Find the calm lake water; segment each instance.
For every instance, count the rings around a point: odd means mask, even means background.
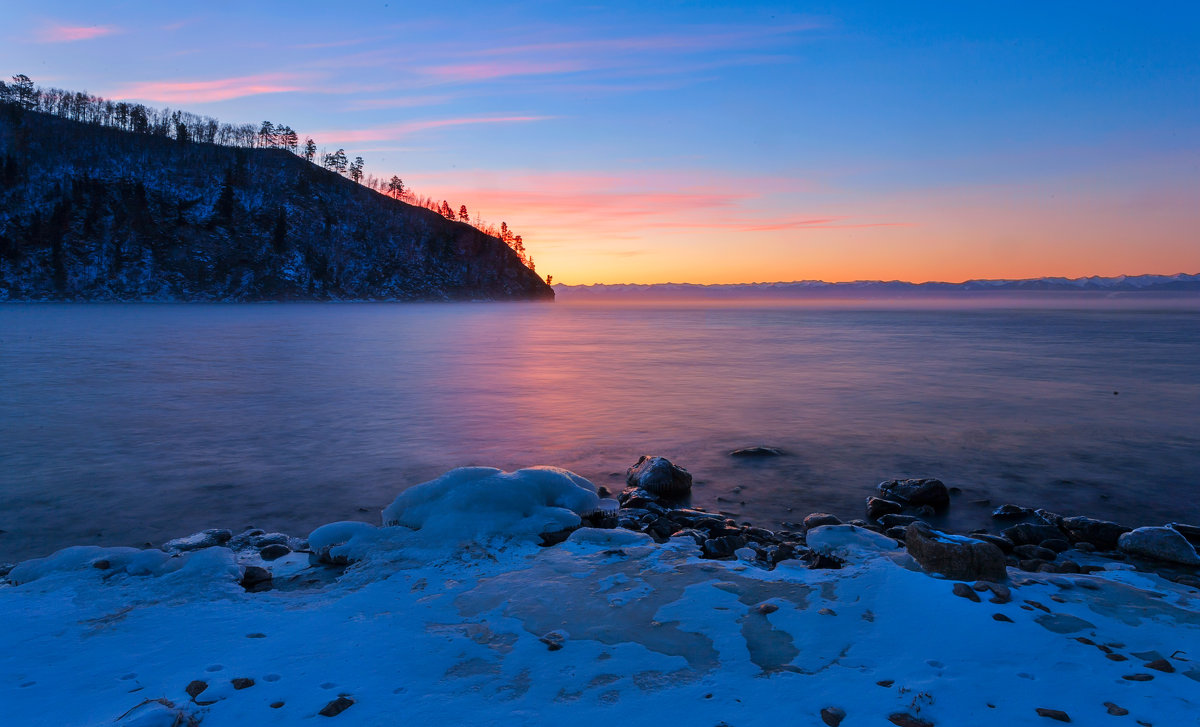
[[[343,518],[378,522],[378,512],[401,490],[460,465],[563,466],[617,490],[625,470],[642,452],[666,455],[696,475],[693,503],[771,528],[817,510],[859,518],[864,499],[883,478],[932,475],[964,490],[951,507],[948,526],[990,524],[983,498],[1115,519],[1131,525],[1200,520],[1200,314],[1193,312],[997,310],[859,310],[800,307],[611,306],[607,305],[0,305],[0,531],[0,562],[41,555],[70,544],[140,545],[211,527],[259,526],[303,535],[319,524]],[[781,447],[789,456],[752,462],[730,458],[729,449],[757,444]]]

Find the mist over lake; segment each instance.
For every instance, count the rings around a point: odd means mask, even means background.
[[[942,523],[959,529],[989,523],[990,508],[1008,502],[1117,520],[1133,526],[1200,517],[1195,495],[1200,465],[1200,313],[1174,310],[881,310],[745,305],[313,305],[9,305],[0,313],[0,561],[39,556],[70,544],[140,545],[204,528],[254,526],[297,533],[336,519],[378,520],[378,512],[401,490],[457,466],[476,464],[512,469],[539,464],[562,466],[618,492],[626,469],[642,454],[663,454],[695,475],[692,503],[773,528],[817,510],[861,518],[863,500],[883,478],[933,476],[963,490]],[[729,450],[750,445],[781,447],[785,457],[747,460],[728,457]]]

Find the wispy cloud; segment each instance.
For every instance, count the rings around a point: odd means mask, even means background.
[[[454,96],[448,95],[421,95],[419,96],[407,96],[392,98],[365,99],[350,101],[346,106],[346,110],[351,111],[419,107],[440,105],[453,100]]]
[[[277,73],[199,81],[156,81],[138,82],[124,86],[112,92],[113,97],[143,99],[163,103],[181,104],[214,102],[255,95],[307,90],[305,86],[296,82],[297,75]]]
[[[401,139],[425,131],[449,127],[472,125],[521,123],[548,120],[556,117],[546,116],[524,115],[526,116],[494,116],[464,117],[422,120],[351,130],[325,130],[317,132],[321,137],[334,139],[336,143],[353,143],[367,141],[384,141]]]
[[[68,25],[54,24],[42,28],[34,34],[36,41],[44,43],[61,43],[88,40],[121,32],[116,26],[104,25],[76,26]]]

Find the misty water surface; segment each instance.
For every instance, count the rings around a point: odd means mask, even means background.
[[[1195,493],[1200,477],[1200,317],[1194,312],[1110,311],[884,311],[770,307],[372,304],[368,305],[13,305],[0,307],[0,526],[0,561],[40,555],[70,544],[144,544],[206,528],[255,526],[303,535],[316,525],[339,519],[378,521],[378,512],[402,489],[460,465],[559,465],[618,490],[625,470],[642,452],[667,455],[696,475],[694,503],[772,528],[817,509],[856,518],[876,482],[891,477],[936,476],[963,490],[951,507],[950,526],[989,524],[984,498],[1116,519],[1132,525],[1200,519]],[[732,459],[727,451],[754,443],[781,447],[789,456],[756,462]]]

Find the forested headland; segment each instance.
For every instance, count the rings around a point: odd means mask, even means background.
[[[365,174],[362,158],[348,159],[343,149],[317,158],[315,142],[282,124],[236,125],[178,110],[158,109],[71,92],[36,87],[26,76],[0,86],[0,300],[371,300],[552,298],[553,292],[534,271],[520,239],[504,225],[497,231],[459,209],[414,195],[397,176],[383,182]]]

